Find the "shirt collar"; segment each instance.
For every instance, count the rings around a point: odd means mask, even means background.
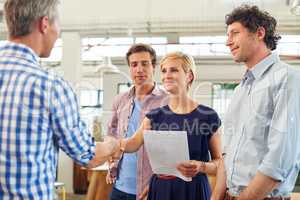
[[[5,42],[4,46],[0,47],[0,49],[2,56],[13,57],[23,59],[35,64],[38,64],[38,58],[39,58],[35,52],[30,48],[27,46],[23,44],[11,42],[10,41],[6,43]]]
[[[255,79],[259,79],[264,73],[267,69],[268,69],[275,63],[281,60],[276,52],[272,52],[271,54],[262,60],[251,69],[250,70],[252,73]]]
[[[149,95],[155,95],[153,96],[161,95],[161,91],[157,84],[155,82],[154,84],[154,88],[150,93]],[[129,92],[129,97],[132,98],[135,96],[135,88],[134,86],[132,87],[131,88]]]

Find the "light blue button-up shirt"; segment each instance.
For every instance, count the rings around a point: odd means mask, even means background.
[[[272,197],[287,197],[294,187],[300,167],[300,71],[293,68],[281,61],[276,53],[272,53],[251,69],[247,71],[243,79],[234,92],[231,103],[226,113],[224,124],[224,150],[226,154],[225,159],[227,178],[227,185],[231,194],[237,197],[243,189],[248,186],[250,182],[258,172],[280,181],[280,185],[267,196]]]
[[[136,186],[137,164],[137,154],[135,153],[124,153],[122,159],[120,168],[119,175],[116,181],[115,186],[117,189],[121,191],[129,194],[136,195]],[[126,135],[126,138],[130,138],[137,130],[139,128],[140,122],[140,115],[142,110],[141,103],[136,99],[134,100],[133,109],[131,115],[129,119],[128,127]]]

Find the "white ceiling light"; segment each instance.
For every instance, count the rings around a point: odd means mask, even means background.
[[[291,13],[295,15],[300,15],[300,0],[295,0],[292,2]]]
[[[103,56],[103,61],[101,65],[97,67],[96,72],[98,74],[103,75],[105,73],[120,73],[120,71],[117,66],[113,65],[111,61],[111,58],[107,56],[105,56],[104,58]]]

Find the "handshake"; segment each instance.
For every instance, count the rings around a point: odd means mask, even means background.
[[[107,161],[112,157],[115,157],[112,155],[117,155],[124,151],[124,148],[121,148],[121,144],[123,144],[124,140],[120,139],[117,139],[111,136],[105,136],[103,142],[96,142],[95,156],[94,157],[89,163],[87,167],[90,168],[92,168],[100,165]]]

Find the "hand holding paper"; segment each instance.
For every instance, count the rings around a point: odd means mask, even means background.
[[[190,160],[190,161],[183,162],[178,164],[177,166],[177,170],[181,172],[181,174],[185,176],[186,177],[192,177],[196,176],[199,172],[199,167],[196,161],[194,161]]]
[[[171,175],[176,176],[186,181],[190,181],[193,180],[189,177],[183,176],[176,168],[177,164],[184,162],[189,161],[189,153],[188,146],[187,135],[186,131],[150,131],[148,130],[144,132],[144,141],[150,162],[152,169],[154,173],[159,174]]]

